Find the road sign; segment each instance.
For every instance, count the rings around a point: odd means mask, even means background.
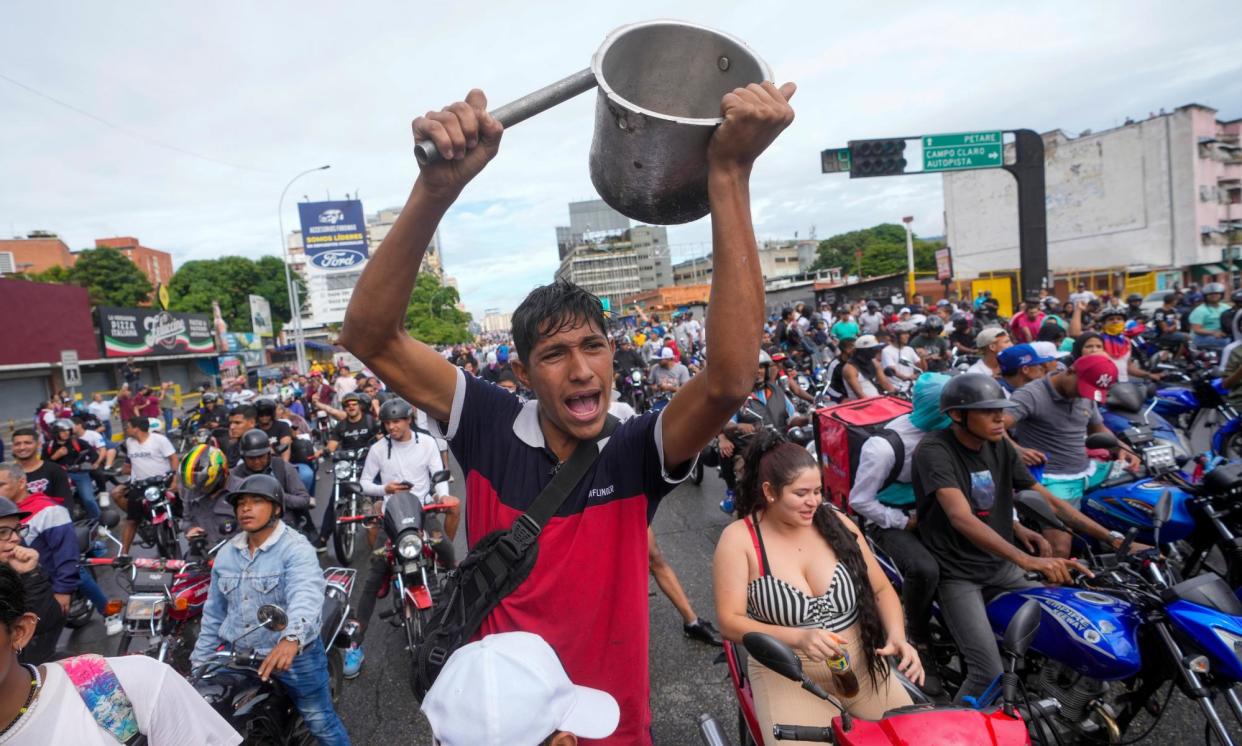
[[[821,152],[821,168],[823,173],[849,172],[851,168],[850,148],[834,148],[825,150]]]
[[[922,137],[923,153],[923,172],[933,172],[989,168],[998,168],[1003,166],[1003,150],[1002,133],[998,131],[965,133],[926,136]]]
[[[60,358],[62,370],[62,377],[65,388],[75,388],[82,385],[81,374],[76,350],[62,350],[60,353]]]

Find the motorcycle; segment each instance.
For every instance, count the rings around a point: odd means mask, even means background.
[[[178,498],[169,488],[174,476],[172,472],[129,483],[128,500],[141,500],[145,518],[139,522],[137,529],[141,545],[148,548],[155,547],[160,557],[168,559],[179,559],[181,555],[175,512],[179,512],[176,505]]]
[[[1205,574],[1180,582],[1157,548],[1132,556],[1128,550],[1138,531],[1132,528],[1115,554],[1094,556],[1086,550],[1095,577],[1079,576],[1074,586],[1034,588],[1003,593],[988,603],[987,612],[993,630],[999,633],[1022,605],[1035,601],[1052,624],[1042,625],[1031,644],[1025,678],[1032,717],[1044,742],[1121,741],[1138,714],[1149,711],[1159,720],[1175,688],[1201,707],[1209,731],[1223,744],[1235,744],[1216,709],[1212,697],[1222,694],[1238,722],[1242,725],[1242,704],[1233,688],[1242,678],[1242,603],[1219,575]],[[1019,499],[1019,510],[1042,526],[1068,530],[1039,496],[1031,493]],[[1173,502],[1167,494],[1156,503],[1152,514],[1157,545],[1162,541],[1161,530],[1172,514]],[[1157,693],[1166,683],[1170,687],[1163,703],[1156,704]],[[1121,693],[1111,682],[1126,682]]]
[[[189,658],[196,643],[202,614],[208,595],[211,573],[211,560],[223,542],[208,550],[205,537],[191,539],[188,560],[119,557],[91,559],[86,563],[93,566],[110,566],[118,570],[118,584],[128,591],[128,599],[122,609],[122,631],[117,644],[117,656],[130,654],[135,638],[146,639],[146,646],[138,652],[168,664],[184,675],[190,673]]]
[[[1182,438],[1173,424],[1155,411],[1156,401],[1147,404],[1148,384],[1131,381],[1116,383],[1110,388],[1105,405],[1099,409],[1104,425],[1115,434],[1120,433],[1137,426],[1148,426],[1157,443],[1171,446],[1179,464],[1185,464],[1190,458],[1189,444]]]
[[[1230,458],[1242,457],[1242,418],[1236,408],[1227,400],[1228,392],[1222,385],[1218,372],[1209,370],[1198,372],[1182,385],[1173,384],[1157,387],[1152,411],[1179,426],[1196,453],[1210,449],[1214,453]]]
[[[333,500],[336,522],[333,532],[333,544],[335,553],[339,562],[345,566],[352,563],[356,546],[358,527],[356,522],[341,523],[341,517],[362,515],[369,512],[370,500],[363,494],[359,479],[368,449],[364,448],[355,450],[338,450],[332,455],[334,480],[333,489]]]
[[[619,390],[621,400],[631,405],[637,414],[642,414],[650,404],[646,390],[647,384],[644,371],[639,368],[632,368],[621,375]]]
[[[287,613],[277,605],[265,604],[257,612],[259,623],[245,632],[226,650],[218,651],[193,671],[189,681],[199,693],[243,738],[243,743],[270,746],[313,746],[319,742],[310,732],[286,690],[275,678],[263,681],[256,675],[263,659],[252,650],[239,647],[243,639],[259,629],[282,631],[288,626]],[[328,584],[325,597],[325,611],[332,604],[333,615],[325,613],[320,627],[328,657],[329,687],[333,703],[337,701],[343,686],[342,643],[347,646],[348,595],[354,579],[353,570],[328,567],[324,572]]]
[[[326,446],[330,436],[332,425],[331,419],[327,412],[320,410],[316,410],[314,414],[314,423],[312,427],[312,434],[318,448],[322,448]]]
[[[889,676],[898,676],[915,704],[888,711],[879,722],[852,717],[840,702],[804,673],[801,662],[793,650],[770,635],[752,632],[743,636],[743,649],[726,640],[723,654],[738,701],[738,736],[740,744],[752,746],[765,742],[760,729],[747,674],[746,654],[770,670],[800,684],[802,688],[836,707],[841,714],[833,718],[830,727],[814,727],[786,724],[773,724],[774,739],[832,743],[841,746],[870,746],[882,744],[1002,744],[1025,745],[1030,743],[1024,719],[1016,665],[1025,655],[1040,626],[1040,613],[1036,604],[1030,604],[1014,617],[1003,633],[1004,671],[998,681],[1001,706],[984,709],[936,705],[891,666]],[[730,742],[719,725],[708,715],[699,718],[701,739],[706,746],[727,746]]]
[[[119,524],[121,518],[120,513],[111,507],[102,509],[100,519],[85,518],[74,522],[74,527],[79,549],[80,565],[94,578],[94,570],[88,561],[104,553],[108,540],[119,549],[121,543],[110,531]],[[69,611],[66,616],[66,626],[71,629],[78,629],[88,624],[95,609],[80,585],[71,598]],[[111,615],[112,609],[100,610]],[[111,607],[116,602],[108,602]]]
[[[387,539],[386,554],[389,578],[385,583],[383,594],[391,598],[391,608],[379,613],[379,618],[405,630],[406,648],[412,655],[422,641],[424,625],[429,621],[434,604],[440,593],[445,575],[450,570],[437,560],[435,546],[438,541],[447,541],[447,537],[435,538],[427,524],[427,517],[436,514],[445,514],[458,504],[456,498],[446,497],[434,502],[425,503],[410,492],[398,492],[388,496],[382,516],[352,516],[341,520],[352,522],[381,522]],[[444,469],[432,475],[433,486],[450,480],[451,472]]]

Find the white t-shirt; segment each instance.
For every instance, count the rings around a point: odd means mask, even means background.
[[[124,656],[106,659],[132,703],[140,732],[146,735],[150,746],[190,744],[197,746],[236,746],[243,739],[202,697],[187,681],[166,665],[146,656]],[[16,746],[44,746],[54,744],[72,744],[76,746],[117,746],[117,741],[97,723],[63,669],[57,664],[46,664],[44,685],[34,704],[9,732],[0,737],[0,743]]]
[[[115,399],[99,401],[98,403],[93,401],[87,405],[87,410],[102,422],[108,421],[111,416],[112,409],[115,403]]]
[[[105,448],[105,441],[103,435],[96,430],[85,429],[80,439],[86,442],[94,448],[101,450]]]
[[[131,467],[131,479],[135,482],[152,477],[165,474],[172,470],[168,458],[176,453],[176,449],[166,437],[159,433],[149,433],[145,443],[139,443],[135,438],[126,438],[125,442],[127,459]]]
[[[917,352],[911,347],[907,346],[899,348],[891,344],[884,347],[881,352],[881,362],[884,369],[892,368],[904,376],[918,375],[919,371],[918,367],[919,359]]]
[[[339,402],[341,397],[357,390],[357,380],[351,376],[340,376],[335,379],[334,388]]]
[[[388,498],[383,486],[390,482],[407,482],[411,485],[410,492],[426,502],[448,495],[448,484],[440,481],[432,490],[431,475],[443,469],[443,463],[433,438],[425,433],[413,433],[406,441],[391,441],[387,438],[377,441],[369,451],[359,480],[364,493],[370,496]],[[379,483],[374,482],[378,475]]]
[[[995,377],[996,373],[990,368],[982,358],[980,359],[967,368],[967,373],[977,373],[989,376],[990,377]]]

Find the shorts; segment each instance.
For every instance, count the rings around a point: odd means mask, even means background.
[[[1111,471],[1110,463],[1090,460],[1088,473],[1082,476],[1066,477],[1045,474],[1041,481],[1045,488],[1055,496],[1069,503],[1077,508],[1086,492],[1097,487],[1109,478]]]

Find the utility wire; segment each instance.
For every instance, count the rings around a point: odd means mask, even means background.
[[[265,173],[273,173],[266,170],[232,163],[185,149],[147,136],[121,125],[108,120],[72,104],[41,91],[1,73],[0,79],[37,96],[147,144],[201,160],[241,170]]]

